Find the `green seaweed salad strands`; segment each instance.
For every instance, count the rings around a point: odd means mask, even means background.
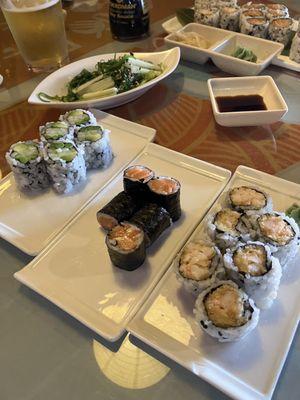
[[[115,57],[107,61],[98,61],[93,72],[84,69],[66,84],[67,94],[62,96],[56,95],[52,96],[42,92],[38,94],[39,99],[45,102],[50,102],[54,100],[65,102],[71,102],[80,100],[95,99],[113,95],[117,93],[125,92],[141,85],[155,78],[161,74],[164,68],[162,64],[155,65],[151,62],[146,61],[135,58],[132,53],[119,57]]]
[[[296,221],[300,228],[300,206],[298,204],[294,203],[293,205],[286,210],[286,214],[290,217],[291,217]]]

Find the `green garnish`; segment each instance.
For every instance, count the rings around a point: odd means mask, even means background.
[[[77,134],[77,139],[80,141],[86,141],[95,142],[100,139],[101,139],[102,135],[102,128],[99,126],[88,126],[80,129]]]
[[[30,143],[17,143],[12,147],[12,151],[11,156],[20,162],[24,164],[28,163],[29,161],[34,160],[38,157],[39,153],[38,146],[34,144]]]
[[[257,59],[257,56],[254,54],[252,50],[245,48],[241,47],[237,47],[237,48],[231,55],[231,56],[247,61],[251,62],[256,63]]]
[[[72,143],[62,142],[54,142],[49,145],[48,149],[48,153],[50,158],[55,161],[60,159],[66,161],[66,162],[70,162],[75,158],[77,154],[77,150],[74,147]]]
[[[300,227],[300,206],[298,204],[294,203],[293,205],[286,210],[286,214],[290,217],[294,219]]]

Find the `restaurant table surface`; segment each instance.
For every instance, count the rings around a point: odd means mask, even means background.
[[[129,336],[123,336],[116,344],[109,343],[40,296],[18,283],[13,277],[13,273],[24,267],[32,259],[0,238],[0,400],[113,399],[200,399],[227,399],[225,395],[188,371],[139,342],[131,342]],[[227,76],[211,63],[199,65],[181,61],[175,72],[136,101],[108,111],[114,115],[152,127],[157,130],[156,143],[234,171],[238,165],[243,164],[300,183],[300,155],[299,146],[300,124],[300,74],[272,66],[262,73],[273,77],[287,102],[289,109],[283,120],[272,125],[240,128],[226,128],[217,125],[214,120],[207,90],[207,78]],[[0,72],[5,79],[0,89],[0,175],[5,176],[9,171],[4,158],[5,152],[12,143],[38,136],[38,126],[46,121],[56,120],[61,110],[34,106],[27,104],[27,97],[45,75],[36,75],[28,71],[18,52],[2,14],[0,14]],[[191,6],[193,1],[184,0],[150,1],[151,23],[151,36],[143,40],[132,42],[113,41],[109,29],[107,0],[77,0],[63,5],[67,11],[66,22],[70,61],[93,55],[123,51],[157,51],[164,48],[162,23],[173,15],[177,8]],[[275,399],[298,399],[300,391],[300,336],[296,334],[273,397]],[[284,2],[293,12],[294,16],[300,15],[300,1],[294,0]]]

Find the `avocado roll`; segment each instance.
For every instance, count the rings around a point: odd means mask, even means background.
[[[266,309],[270,307],[277,296],[279,286],[282,273],[281,266],[277,258],[273,257],[269,247],[261,242],[248,242],[246,243],[240,243],[233,249],[227,249],[224,258],[224,265],[229,277],[239,285],[244,287],[245,292],[254,300],[256,305],[261,309]]]
[[[293,30],[292,31],[293,25],[293,20],[290,18],[276,18],[271,21],[269,27],[268,34],[268,38],[273,41],[281,43],[285,46],[287,46],[290,41]]]
[[[255,187],[244,186],[240,186],[234,188],[229,191],[228,198],[229,205],[235,210],[239,212],[248,212],[249,215],[254,213],[259,214],[272,211],[272,200],[270,196],[260,189]]]
[[[211,286],[217,279],[221,280],[225,278],[225,273],[223,265],[222,256],[219,249],[211,242],[207,240],[197,239],[188,243],[174,261],[174,266],[177,278],[183,285],[186,290],[196,295]]]
[[[255,305],[253,300],[241,289],[232,281],[229,280],[217,282],[200,294],[197,299],[195,304],[194,313],[199,326],[208,334],[221,342],[228,342],[240,340],[250,333],[257,325],[259,318],[260,311]]]
[[[43,157],[41,145],[38,141],[27,141],[21,142],[12,145],[6,155],[6,159],[13,173],[17,187],[21,190],[31,192],[39,191],[46,188],[50,185],[49,177],[46,170],[46,166]]]
[[[90,125],[88,126],[84,126],[77,130],[76,129],[75,138],[76,144],[83,147],[84,154],[84,158],[86,165],[86,169],[106,168],[112,160],[113,156],[112,150],[110,145],[109,130],[105,129],[98,125]]]
[[[108,253],[113,264],[119,268],[131,271],[139,267],[144,262],[146,255],[146,249],[144,231],[134,224],[127,222],[121,222],[120,224],[115,226],[112,230],[107,233],[106,240],[106,244],[108,248]]]
[[[44,142],[62,140],[73,140],[74,138],[74,127],[70,126],[66,121],[58,121],[56,122],[47,122],[44,126],[40,126],[39,130],[41,139]]]
[[[73,142],[61,141],[54,141],[46,144],[44,148],[45,150],[45,159],[48,173],[50,176],[53,183],[53,187],[56,192],[60,194],[69,193],[77,183],[86,180],[86,168],[82,152]]]
[[[156,239],[170,226],[172,222],[169,213],[162,207],[156,204],[147,204],[136,212],[130,220],[130,222],[140,227],[144,231],[145,235],[146,247],[151,246]]]
[[[141,207],[141,203],[135,198],[131,195],[123,191],[116,195],[113,199],[97,212],[97,219],[101,227],[106,230],[110,230],[120,222],[125,220],[129,220]]]
[[[65,113],[64,115],[61,115],[59,119],[62,121],[66,121],[69,125],[77,127],[85,126],[90,125],[97,125],[97,122],[95,116],[89,111],[81,109],[75,109]]]
[[[171,177],[161,176],[151,179],[147,184],[150,190],[150,195],[149,200],[161,206],[166,209],[169,213],[171,217],[173,222],[179,219],[181,215],[180,196],[180,190],[181,186],[179,182],[175,179]]]
[[[155,175],[154,171],[147,167],[142,165],[133,165],[124,170],[123,177],[123,182],[124,190],[128,193],[132,194],[134,196],[143,198],[147,198],[150,192],[147,184]]]
[[[240,32],[244,34],[250,35],[256,37],[262,38],[266,39],[268,30],[269,22],[263,17],[254,17],[252,18],[242,18],[240,21]]]

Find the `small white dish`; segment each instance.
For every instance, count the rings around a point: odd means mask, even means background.
[[[280,120],[285,115],[288,110],[287,105],[273,79],[269,76],[260,76],[256,77],[243,77],[221,78],[208,79],[208,87],[214,115],[217,123],[223,126],[254,126],[274,123]],[[221,96],[230,96],[255,95],[255,94],[263,97],[267,110],[234,112],[220,112],[217,104],[216,97]]]
[[[113,53],[94,56],[77,61],[67,65],[54,72],[45,78],[34,90],[28,99],[29,104],[42,105],[49,107],[57,107],[65,109],[95,107],[102,110],[115,107],[132,101],[139,97],[160,81],[172,73],[176,68],[180,59],[180,49],[178,47],[162,52],[140,53],[134,53],[135,57],[146,61],[150,61],[156,64],[163,63],[165,68],[161,75],[150,81],[138,87],[123,93],[108,97],[98,99],[70,102],[52,101],[48,102],[44,102],[37,96],[41,91],[51,96],[67,94],[66,85],[74,76],[81,72],[84,68],[88,70],[94,70],[96,63],[101,60],[106,61],[115,57],[119,57],[128,53]]]
[[[207,62],[210,57],[210,52],[215,50],[231,37],[232,37],[233,33],[214,28],[214,27],[207,26],[195,23],[188,24],[177,32],[169,34],[164,40],[166,44],[169,48],[176,46],[180,47],[182,59],[200,64]],[[187,33],[190,32],[194,32],[202,36],[206,40],[211,44],[208,48],[202,48],[186,44],[182,42],[176,40],[176,35],[179,33]]]

